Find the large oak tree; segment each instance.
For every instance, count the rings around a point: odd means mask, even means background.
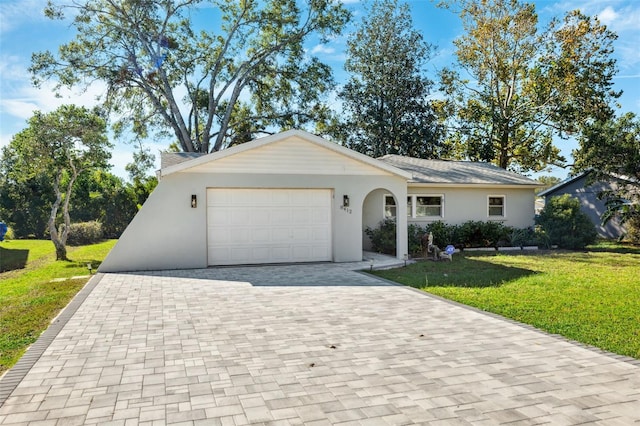
[[[443,5],[458,12],[463,24],[464,34],[455,40],[457,68],[446,69],[441,72],[441,86],[446,98],[444,111],[448,113],[452,140],[457,146],[458,155],[474,160],[491,161],[501,167],[525,172],[542,170],[550,164],[563,164],[564,160],[554,142],[554,137],[564,138],[578,135],[583,124],[592,120],[605,120],[613,114],[613,103],[620,93],[614,92],[612,79],[617,71],[613,57],[613,42],[617,37],[595,18],[586,16],[578,11],[568,12],[562,20],[554,19],[544,29],[540,28],[534,5],[514,0],[452,0]]]
[[[33,56],[31,69],[36,85],[47,79],[55,79],[60,86],[86,85],[96,80],[106,83],[108,91],[104,100],[116,119],[115,128],[118,133],[128,128],[145,137],[152,128],[176,139],[182,151],[209,153],[252,138],[254,132],[276,128],[298,127],[322,118],[328,110],[323,104],[323,94],[329,91],[333,83],[330,68],[304,50],[303,43],[313,34],[322,42],[340,33],[350,16],[337,0],[76,0],[67,5],[60,6],[50,1],[45,13],[50,17],[63,19],[65,10],[71,12],[76,33],[74,40],[60,46],[58,53],[40,52]]]

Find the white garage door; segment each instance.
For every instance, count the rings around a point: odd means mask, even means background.
[[[301,189],[242,189],[216,188],[207,191],[208,265],[254,264],[321,261],[328,261],[332,260],[331,247],[331,190]]]

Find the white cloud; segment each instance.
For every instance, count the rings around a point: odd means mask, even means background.
[[[2,8],[0,8],[0,35],[9,32],[27,22],[33,23],[40,20],[44,22],[45,18],[42,12],[47,4],[46,0],[2,0]]]
[[[608,26],[618,18],[619,16],[611,6],[608,6],[598,14],[598,16],[601,22]]]
[[[315,46],[314,46],[311,51],[312,54],[328,54],[330,55],[335,53],[335,49],[331,47],[327,46],[323,44],[319,44]]]

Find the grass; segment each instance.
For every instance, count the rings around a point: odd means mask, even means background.
[[[97,244],[78,247],[68,247],[69,262],[55,261],[55,249],[50,240],[13,240],[0,243],[0,262],[4,269],[8,269],[6,265],[23,266],[23,268],[0,273],[0,375],[14,365],[29,345],[35,341],[60,311],[87,282],[89,278],[70,278],[88,275],[87,263],[92,263],[94,271],[115,243],[115,239]],[[56,278],[69,278],[60,282],[51,282]]]
[[[601,243],[584,252],[569,252],[561,251],[541,252],[467,253],[454,255],[453,262],[422,261],[403,268],[373,272],[381,277],[465,304],[528,324],[549,332],[612,352],[640,359],[640,247],[608,243]]]

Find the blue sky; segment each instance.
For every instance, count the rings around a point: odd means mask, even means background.
[[[103,88],[98,85],[91,87],[86,94],[73,89],[64,93],[62,98],[56,98],[48,86],[38,89],[32,87],[27,69],[33,52],[48,50],[55,51],[59,45],[74,38],[74,31],[66,22],[50,21],[41,14],[47,0],[0,0],[0,147],[8,144],[14,134],[26,126],[26,120],[37,110],[48,112],[65,103],[91,106]],[[615,89],[625,91],[619,101],[621,105],[620,112],[633,112],[640,115],[640,0],[534,0],[542,24],[555,16],[561,18],[568,10],[579,9],[586,14],[599,17],[609,28],[617,33],[619,37],[615,44],[615,56],[618,62],[619,73],[615,79]],[[423,35],[426,41],[437,46],[435,53],[428,65],[428,72],[433,79],[438,69],[453,63],[453,40],[461,34],[462,29],[457,16],[446,10],[438,9],[432,0],[408,0],[413,16],[415,26]],[[337,83],[344,83],[348,77],[343,68],[347,36],[352,28],[348,28],[342,36],[325,45],[309,43],[308,50],[333,67]],[[126,143],[117,141],[112,157],[113,173],[126,178],[124,166],[132,160],[133,147]],[[344,0],[345,6],[354,11],[353,25],[357,23],[363,12],[362,2],[355,0]],[[576,145],[574,141],[557,141],[566,157]],[[160,143],[149,140],[144,142],[156,154],[167,145],[164,141]],[[548,173],[562,178],[566,177],[568,170],[555,169]]]

